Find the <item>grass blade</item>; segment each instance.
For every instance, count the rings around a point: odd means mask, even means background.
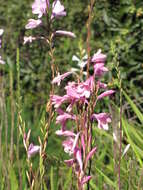
[[[70,184],[72,177],[72,168],[70,168],[65,182],[63,190],[67,190]]]
[[[134,103],[126,93],[124,90],[123,93],[128,102],[137,116],[141,123],[143,123],[143,115]]]
[[[99,169],[96,167],[95,167],[97,171],[100,175],[104,177],[105,181],[111,186],[115,188],[116,188],[116,184],[107,176]]]

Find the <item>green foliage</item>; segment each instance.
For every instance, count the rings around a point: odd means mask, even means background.
[[[72,168],[70,168],[68,173],[67,176],[67,177],[64,184],[63,190],[69,189],[67,188],[71,185],[72,173]]]
[[[140,111],[136,106],[134,103],[126,93],[124,90],[123,93],[129,103],[132,108],[134,112],[137,116],[141,123],[143,124],[143,115]]]
[[[9,175],[11,187],[11,190],[18,190],[18,183],[16,175],[14,169],[11,167],[9,167]]]

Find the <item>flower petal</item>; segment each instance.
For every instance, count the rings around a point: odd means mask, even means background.
[[[113,90],[109,90],[105,92],[104,92],[97,97],[97,100],[99,100],[107,96],[109,96],[113,94],[114,93],[116,92]]]

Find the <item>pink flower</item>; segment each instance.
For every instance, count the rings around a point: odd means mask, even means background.
[[[67,153],[69,153],[69,155],[73,154],[72,148],[73,146],[74,139],[71,137],[67,138],[65,141],[64,140],[62,144],[64,148],[64,151]]]
[[[93,76],[90,76],[84,83],[84,84],[87,88],[88,90],[89,88],[90,92],[93,92],[95,85],[95,80]]]
[[[66,109],[67,112],[71,112],[74,104],[76,102],[73,100],[68,99],[71,101],[67,108]]]
[[[29,19],[28,22],[28,24],[24,27],[27,29],[31,29],[35,28],[41,24],[43,22],[39,19],[37,20],[33,19]]]
[[[51,19],[56,18],[63,16],[66,16],[66,12],[64,10],[64,6],[62,5],[61,4],[60,0],[55,0],[52,5],[52,14]]]
[[[57,135],[62,136],[66,136],[69,137],[67,136],[73,137],[77,135],[71,131],[66,130],[66,131],[61,130],[57,130],[56,133]]]
[[[81,185],[83,185],[89,181],[92,177],[90,176],[84,176],[81,181]]]
[[[52,106],[53,104],[55,108],[59,108],[61,105],[63,103],[69,99],[69,96],[66,95],[62,97],[62,96],[55,95],[51,95],[50,97],[52,102]]]
[[[32,43],[32,41],[36,40],[36,37],[28,36],[29,37],[25,36],[24,37],[24,43],[22,44],[25,44],[29,42],[30,43]]]
[[[86,160],[85,165],[87,166],[88,161],[89,161],[96,151],[97,149],[95,146],[88,154],[86,157]]]
[[[85,102],[88,103],[86,99],[87,98],[89,98],[94,88],[94,77],[91,76],[91,77],[84,82],[82,82],[78,84],[77,84],[73,82],[68,83],[68,84],[65,88],[68,96],[73,100],[80,100]]]
[[[38,14],[38,18],[40,18],[44,15],[42,14],[46,14],[47,5],[47,3],[49,7],[49,0],[46,2],[46,0],[35,0],[35,1],[32,5],[32,13],[34,14]]]
[[[116,92],[113,90],[108,90],[108,91],[101,93],[97,98],[97,100],[99,100],[107,96],[109,96],[113,94],[114,93]]]
[[[71,137],[67,138],[67,140],[63,141],[64,151],[67,153],[69,153],[69,155],[73,154],[74,158],[70,160],[66,160],[65,162],[66,162],[68,166],[72,166],[74,163],[75,162],[77,161],[78,166],[79,164],[79,170],[77,167],[77,171],[81,173],[83,170],[83,165],[81,151],[78,147],[78,143],[79,135],[81,133],[77,133],[79,134],[76,134],[75,138]]]
[[[63,112],[65,113],[63,113],[58,116],[57,115],[56,121],[57,125],[58,123],[62,125],[62,129],[65,130],[66,126],[67,119],[68,121],[70,119],[75,120],[76,118],[76,116],[75,115],[71,115],[67,113]]]
[[[100,88],[106,89],[107,88],[107,84],[103,83],[99,81],[97,83],[97,87]]]
[[[62,144],[64,148],[64,151],[67,153],[69,153],[69,155],[76,153],[78,140],[79,138],[79,134],[80,133],[76,134],[75,138],[71,137],[68,137],[65,141],[64,140]]]
[[[29,146],[28,151],[28,158],[29,158],[34,155],[40,151],[40,146],[36,145],[33,145],[32,142]]]
[[[76,134],[73,144],[72,151],[74,152],[75,149],[77,145],[80,133],[80,132]]]
[[[77,92],[77,84],[74,82],[69,82],[67,86],[65,87],[67,95],[73,99],[79,99],[80,97],[80,96]]]
[[[73,72],[67,72],[62,75],[57,74],[59,75],[58,76],[54,78],[52,82],[53,84],[56,83],[58,84],[58,87],[60,85],[61,81],[62,80],[71,74]]]
[[[68,37],[75,38],[77,36],[75,34],[69,31],[57,30],[55,33],[55,35],[67,36]]]
[[[81,151],[78,149],[76,153],[76,158],[78,163],[80,167],[80,171],[81,173],[83,169],[83,165],[82,158]]]
[[[108,70],[105,66],[104,68],[104,63],[106,59],[106,55],[101,53],[101,50],[98,50],[98,52],[94,54],[91,60],[91,62],[95,63],[94,66],[94,75],[97,76],[101,76],[103,73],[108,71]]]
[[[108,130],[108,123],[112,122],[111,121],[111,116],[110,118],[109,114],[105,113],[101,113],[97,114],[94,114],[92,115],[92,119],[96,119],[98,123],[98,128],[101,129]]]
[[[91,60],[93,62],[98,63],[96,64],[100,63],[104,63],[106,59],[106,55],[101,53],[101,49],[99,49],[97,53],[94,54]]]
[[[104,63],[96,63],[98,64],[94,64],[94,75],[97,76],[101,76],[106,72],[109,70],[105,67],[104,68]]]
[[[64,161],[69,167],[73,166],[74,162],[74,159],[70,159],[68,160],[64,160]]]

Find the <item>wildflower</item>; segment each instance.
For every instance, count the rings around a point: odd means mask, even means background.
[[[97,63],[99,64],[94,64],[94,75],[97,76],[101,76],[106,72],[109,70],[105,67],[104,68],[104,63]]]
[[[114,93],[116,92],[113,90],[108,90],[100,94],[97,98],[97,100],[99,100],[107,96],[109,96],[113,94]]]
[[[56,131],[56,135],[67,137],[62,143],[65,152],[69,154],[72,158],[68,160],[65,160],[65,162],[68,166],[73,167],[73,170],[77,177],[78,181],[78,185],[79,189],[83,189],[84,184],[88,182],[91,178],[91,176],[87,176],[85,175],[89,160],[92,158],[97,149],[96,146],[90,150],[92,142],[92,135],[88,127],[89,125],[89,117],[93,120],[97,120],[98,124],[98,128],[108,130],[108,125],[111,121],[109,114],[105,113],[94,114],[88,115],[91,114],[87,111],[91,108],[90,100],[93,100],[93,109],[97,101],[107,96],[111,95],[116,91],[108,90],[98,95],[96,101],[91,97],[95,97],[97,92],[101,88],[106,90],[107,85],[98,80],[99,81],[95,82],[95,76],[101,76],[103,73],[108,71],[104,64],[106,56],[100,52],[102,51],[100,50],[92,57],[91,62],[93,62],[94,71],[94,75],[90,76],[85,81],[79,82],[81,81],[75,82],[68,82],[67,86],[65,87],[66,93],[63,97],[55,95],[51,96],[52,103],[57,110],[58,115],[56,119],[56,123],[61,124],[62,128],[61,130]],[[77,131],[80,133],[75,134],[72,129],[71,131],[66,129],[67,120],[73,120],[77,126]],[[62,75],[58,75],[51,83],[58,83],[59,86],[61,81],[71,72],[68,72]],[[87,63],[86,56],[85,59],[80,66],[82,70]],[[63,103],[67,103],[63,106],[68,106],[65,108],[66,112],[65,112],[59,108]],[[73,60],[79,62],[84,60],[80,60],[77,56],[73,56]],[[77,114],[78,115],[73,115],[75,114],[75,109]],[[84,164],[84,171],[83,168],[83,162]]]
[[[83,164],[82,160],[81,151],[79,148],[76,153],[76,158],[80,167],[80,172],[82,172],[83,168]]]
[[[46,2],[46,0],[35,0],[35,1],[32,5],[32,13],[34,14],[38,14],[38,18],[40,18],[44,15],[42,14],[46,14],[47,5],[47,3],[49,7],[49,0]]]
[[[97,81],[97,88],[101,88],[106,89],[107,88],[107,84],[103,83],[99,81]]]
[[[36,37],[28,36],[29,37],[25,36],[24,37],[24,43],[22,44],[25,44],[29,42],[30,43],[32,43],[32,41],[36,40]]]
[[[71,72],[67,72],[65,73],[62,75],[61,76],[58,72],[58,76],[54,78],[52,82],[53,84],[56,83],[58,84],[58,87],[60,85],[61,81],[62,80],[71,74],[73,73]]]
[[[64,141],[63,142],[62,144],[64,148],[64,151],[70,155],[73,154],[73,150],[72,150],[74,139],[70,137],[68,138]]]
[[[64,10],[64,6],[62,5],[61,4],[60,0],[55,0],[52,5],[52,14],[51,19],[56,18],[63,16],[66,16],[66,12]]]
[[[77,135],[71,131],[66,130],[66,131],[61,130],[57,130],[56,133],[57,135],[62,136],[69,136],[73,137]]]
[[[111,121],[111,116],[110,118],[109,114],[105,113],[101,113],[97,114],[93,114],[92,117],[93,120],[96,119],[98,123],[98,128],[101,129],[108,130],[108,123],[112,122]]]
[[[85,165],[87,166],[88,161],[90,160],[96,151],[98,149],[95,147],[87,154],[86,159]]]
[[[95,85],[94,77],[92,76],[90,76],[84,83],[84,85],[91,91],[89,92],[93,92]]]
[[[73,159],[65,160],[64,161],[69,167],[73,166],[74,162],[74,159],[72,158]]]
[[[75,38],[77,36],[75,34],[69,31],[57,30],[55,33],[55,35],[67,36],[68,37]]]
[[[94,87],[94,77],[90,77],[90,78],[85,81],[86,82],[82,82],[78,84],[77,84],[73,82],[71,83],[72,82],[68,83],[68,84],[65,88],[68,96],[72,98],[73,99],[84,101],[87,103],[86,98],[89,98]]]
[[[106,55],[101,53],[101,49],[99,49],[97,53],[94,54],[91,60],[91,62],[95,62],[96,64],[103,63],[104,63],[106,59]]]
[[[70,114],[63,112],[65,113],[63,113],[58,116],[57,115],[56,121],[57,125],[58,123],[62,125],[62,129],[65,130],[66,126],[67,119],[68,121],[70,119],[75,120],[76,119],[75,115],[70,115]]]
[[[41,24],[43,22],[39,19],[37,20],[33,19],[29,19],[28,22],[28,24],[24,27],[27,29],[31,29],[35,28]]]
[[[82,186],[89,181],[92,177],[90,176],[84,176],[81,181],[81,184]]]
[[[28,151],[28,158],[32,157],[34,155],[40,151],[40,146],[36,145],[33,145],[32,142],[29,146]]]
[[[67,102],[65,101],[69,100],[69,96],[67,95],[62,96],[64,97],[56,95],[52,95],[50,96],[52,103],[53,106],[54,104],[54,108],[59,108],[60,107],[62,103]]]
[[[64,151],[70,155],[77,152],[75,151],[78,149],[77,144],[78,142],[79,134],[80,133],[76,134],[75,138],[71,137],[68,137],[65,141],[64,140],[62,144],[64,148]]]

